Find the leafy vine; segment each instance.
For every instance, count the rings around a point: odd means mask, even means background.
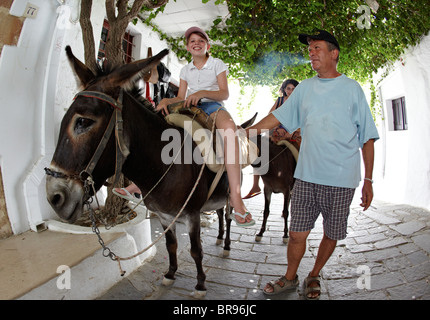
[[[330,0],[288,0],[216,0],[216,4],[225,3],[229,10],[229,16],[215,18],[211,30],[206,30],[213,42],[211,53],[229,65],[229,76],[234,79],[240,79],[244,84],[253,86],[260,85],[278,86],[285,78],[294,78],[300,81],[316,75],[308,62],[307,48],[298,41],[298,33],[312,33],[317,29],[324,29],[334,34],[340,43],[341,51],[338,70],[363,84],[371,82],[373,76],[379,68],[395,63],[401,56],[405,48],[417,45],[430,29],[430,6],[428,0],[378,0],[379,7],[376,11],[366,6],[369,1],[347,0],[338,1]],[[178,57],[189,59],[183,43],[183,39],[170,37],[157,28],[149,18],[143,21],[148,24],[166,40]],[[375,86],[372,86],[372,109],[375,110],[376,96]],[[163,8],[158,8],[157,13],[162,12]],[[202,0],[203,4],[210,0]]]

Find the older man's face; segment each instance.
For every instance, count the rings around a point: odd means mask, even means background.
[[[310,40],[308,50],[312,68],[318,72],[331,66],[333,62],[333,54],[329,51],[327,42],[323,40]]]

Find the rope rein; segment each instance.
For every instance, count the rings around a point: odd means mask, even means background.
[[[204,161],[202,165],[196,181],[190,193],[178,213],[167,228],[152,243],[142,250],[133,255],[126,257],[121,257],[112,252],[104,243],[99,230],[96,224],[96,220],[94,211],[91,207],[92,197],[83,204],[86,204],[90,213],[89,215],[92,223],[92,230],[98,238],[98,240],[103,249],[102,254],[106,257],[110,257],[113,261],[117,261],[121,276],[124,276],[125,272],[122,268],[120,261],[130,260],[142,254],[154,246],[172,227],[179,218],[194,193],[201,178],[205,167],[206,161]],[[185,140],[189,133],[185,135],[180,149],[167,169],[158,181],[148,192],[135,206],[132,210],[133,210],[142,202],[146,199],[149,195],[161,182],[170,170],[181,152],[185,142]],[[93,179],[89,176],[85,181],[84,188],[92,188],[95,199],[96,197],[97,206],[100,207],[96,196],[96,192]],[[215,114],[211,132],[211,141],[213,138],[213,134],[215,129],[215,125],[220,107]],[[195,113],[192,119],[193,122],[196,115]]]

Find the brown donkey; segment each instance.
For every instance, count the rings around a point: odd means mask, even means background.
[[[284,219],[284,232],[283,239],[284,243],[288,243],[288,223],[290,196],[295,180],[293,176],[296,165],[296,161],[291,151],[285,146],[276,144],[271,141],[264,141],[269,144],[269,155],[267,163],[260,164],[257,166],[253,164],[252,167],[260,167],[264,173],[261,175],[264,185],[264,191],[265,203],[263,215],[263,222],[260,231],[254,239],[260,242],[266,229],[267,218],[269,217],[271,197],[272,193],[282,193],[284,196],[284,202],[282,216]],[[258,136],[258,145],[260,146],[263,139],[270,140],[264,136]]]
[[[163,163],[162,150],[169,142],[162,139],[163,132],[168,129],[176,129],[184,140],[184,131],[168,124],[162,116],[145,107],[130,91],[125,90],[138,74],[149,71],[169,52],[164,50],[152,58],[137,61],[108,70],[101,70],[96,76],[72,54],[71,48],[66,47],[67,55],[83,89],[75,98],[62,120],[57,146],[49,169],[47,168],[46,190],[49,203],[61,218],[72,224],[82,213],[84,204],[94,193],[92,189],[86,188],[87,177],[93,178],[95,191],[116,171],[122,170],[123,174],[140,188],[147,208],[156,213],[165,229],[169,226],[183,205],[199,177],[202,165],[195,163]],[[203,252],[200,237],[200,211],[217,210],[221,220],[228,193],[228,180],[225,172],[212,195],[207,199],[208,191],[216,174],[205,167],[202,173],[196,189],[178,220],[188,223],[191,253],[197,268],[197,279],[196,292],[206,293],[205,276],[202,265]],[[177,268],[177,239],[175,233],[175,225],[165,234],[170,263],[165,279],[174,281]],[[116,112],[121,116],[123,121],[116,121],[115,133],[107,134],[110,126],[110,120]],[[119,153],[117,145],[121,151],[126,145],[129,151],[121,160],[115,160]],[[229,249],[228,231],[225,246]],[[104,149],[97,148],[104,143]],[[193,151],[196,146],[193,141]],[[116,136],[122,137],[117,141]]]

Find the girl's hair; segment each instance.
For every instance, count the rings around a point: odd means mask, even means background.
[[[199,36],[205,40],[206,41],[207,41],[207,37],[202,33],[198,31],[197,31],[190,33],[186,39],[185,40],[186,45],[188,45],[188,41],[192,34],[195,34]],[[209,57],[209,52],[206,52],[206,56]]]
[[[286,94],[285,90],[289,83],[290,84],[294,85],[294,87],[297,87],[299,83],[297,80],[293,79],[288,79],[284,81],[281,86],[279,90],[280,92],[281,90],[282,95],[285,96],[286,96]]]

